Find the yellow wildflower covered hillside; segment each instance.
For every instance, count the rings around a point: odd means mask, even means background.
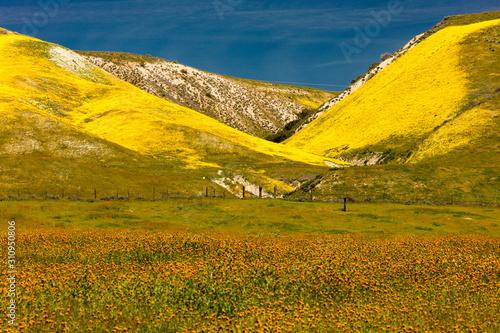
[[[114,77],[89,63],[82,57],[67,49],[26,36],[8,33],[1,33],[0,40],[0,113],[6,125],[15,128],[16,124],[8,121],[9,117],[13,118],[24,111],[46,116],[72,127],[76,130],[87,133],[145,155],[182,160],[192,169],[203,166],[216,167],[232,163],[247,166],[255,165],[256,161],[275,162],[291,160],[316,165],[326,166],[324,158],[303,152],[295,148],[276,144],[250,136],[187,108],[179,106],[146,93],[137,88]]]
[[[471,34],[500,25],[500,20],[493,20],[469,25],[448,27],[430,36],[379,73],[351,95],[334,106],[285,142],[289,146],[300,148],[312,153],[330,157],[341,156],[351,158],[362,155],[388,154],[392,149],[393,158],[399,161],[416,162],[425,158],[447,153],[460,146],[466,145],[481,134],[481,129],[493,121],[493,110],[488,109],[487,104],[477,106],[469,104],[471,85],[468,79],[468,73],[463,63],[464,59],[462,43]]]

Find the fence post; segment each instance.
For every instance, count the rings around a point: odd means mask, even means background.
[[[94,189],[94,197],[96,201],[97,199],[97,192],[95,188]]]
[[[153,188],[153,200],[155,200],[155,188]]]
[[[347,198],[344,198],[344,206],[343,211],[346,212],[347,210],[346,204],[347,202]]]
[[[275,184],[274,189],[274,199],[278,198],[277,197],[277,187]]]
[[[311,187],[310,192],[310,200],[313,201],[313,190]]]
[[[208,199],[208,187],[206,187],[206,196]]]
[[[242,195],[243,200],[245,197],[245,186],[243,186]]]
[[[216,195],[216,189],[214,189],[214,194],[213,196],[215,199]]]
[[[62,189],[62,198],[60,199],[64,199],[64,189]]]
[[[223,191],[223,197],[225,200],[225,191]]]
[[[263,186],[259,185],[259,198],[262,198],[262,187]]]
[[[45,196],[45,201],[47,198],[48,192],[46,189]]]

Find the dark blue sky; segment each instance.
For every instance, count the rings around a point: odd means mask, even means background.
[[[341,90],[356,76],[364,73],[371,63],[379,61],[380,54],[397,50],[414,36],[429,29],[445,16],[500,9],[498,0],[400,0],[371,1],[367,0],[338,1],[258,0],[105,0],[0,0],[0,27],[24,33],[76,50],[119,51],[153,55],[215,73],[260,80],[299,83],[306,86],[313,86],[331,90]],[[371,36],[355,39],[361,30]],[[382,20],[378,24],[375,18],[380,13]]]

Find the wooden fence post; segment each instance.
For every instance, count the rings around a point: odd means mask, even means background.
[[[223,191],[223,198],[225,198],[225,191]]]
[[[245,196],[245,186],[243,186],[242,197],[244,200]]]
[[[343,211],[346,212],[347,210],[346,204],[347,202],[347,198],[344,198],[344,207]]]
[[[262,187],[263,186],[259,185],[259,198],[262,198]]]
[[[274,189],[274,199],[278,198],[277,197],[277,187],[275,184]]]
[[[96,201],[97,199],[97,192],[95,188],[94,189],[94,197]]]
[[[206,196],[208,199],[208,187],[206,187]]]
[[[310,192],[310,200],[313,201],[313,190],[311,187]]]

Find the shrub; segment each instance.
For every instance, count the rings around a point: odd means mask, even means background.
[[[355,79],[351,80],[351,84],[353,84],[365,75],[357,75],[359,76]]]
[[[381,63],[379,62],[375,63],[374,63],[368,68],[367,72],[369,72],[375,68]]]
[[[292,121],[286,124],[284,128],[285,132],[286,131],[290,130],[301,120],[299,119]]]
[[[281,131],[277,133],[273,134],[270,135],[266,137],[266,140],[278,143],[282,142],[294,134],[294,131],[292,130],[288,130],[284,131]]]
[[[382,54],[380,57],[381,61],[384,61],[390,58],[391,57],[393,56],[391,54],[386,52],[387,53]]]

